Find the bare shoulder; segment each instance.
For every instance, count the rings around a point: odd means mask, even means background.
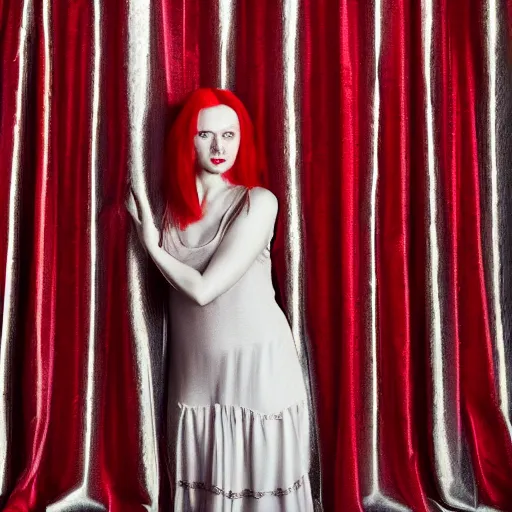
[[[256,210],[260,210],[267,211],[270,213],[276,213],[278,206],[278,202],[277,198],[274,193],[267,189],[263,187],[253,187],[249,192],[251,206],[254,205]]]
[[[265,188],[261,187],[253,187],[248,190],[246,207],[243,207],[240,212],[236,215],[230,229],[231,237],[237,239],[242,235],[247,236],[251,239],[257,239],[259,232],[262,237],[266,237],[268,232],[273,228],[277,218],[278,202],[276,197],[272,192]]]

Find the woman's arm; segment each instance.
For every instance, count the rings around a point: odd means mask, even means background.
[[[159,246],[156,237],[149,237],[150,242],[146,246],[151,257],[164,276],[173,287],[182,292],[200,305],[207,304],[231,288],[244,274],[250,266],[267,245],[274,226],[278,207],[277,200],[273,193],[263,188],[257,187],[249,191],[251,207],[248,212],[244,209],[231,224],[203,274],[176,259]]]

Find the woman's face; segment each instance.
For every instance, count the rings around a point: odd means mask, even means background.
[[[197,161],[200,167],[210,173],[221,174],[227,171],[234,165],[240,144],[240,129],[238,117],[235,111],[226,105],[219,105],[200,110],[197,123],[197,132],[194,138],[194,144],[196,152]]]

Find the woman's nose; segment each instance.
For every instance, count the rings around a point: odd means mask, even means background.
[[[223,151],[222,140],[220,136],[221,135],[215,135],[212,139],[212,144],[211,149],[212,153],[219,153]]]

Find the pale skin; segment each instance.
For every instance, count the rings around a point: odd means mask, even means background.
[[[256,187],[250,190],[250,208],[241,211],[226,231],[207,267],[203,273],[179,261],[159,246],[160,234],[153,222],[149,205],[141,200],[131,187],[126,206],[135,224],[140,241],[164,276],[171,285],[201,306],[206,305],[227,291],[236,284],[267,246],[272,235],[278,208],[277,199],[273,193],[263,187]],[[240,131],[238,117],[235,111],[225,104],[200,110],[194,142],[199,170],[196,177],[196,183],[199,201],[205,203],[204,217],[180,233],[180,237],[189,245],[200,245],[200,240],[209,240],[208,233],[217,226],[221,215],[215,208],[219,197],[225,197],[232,187],[223,177],[224,173],[231,168],[236,158],[240,142]]]

